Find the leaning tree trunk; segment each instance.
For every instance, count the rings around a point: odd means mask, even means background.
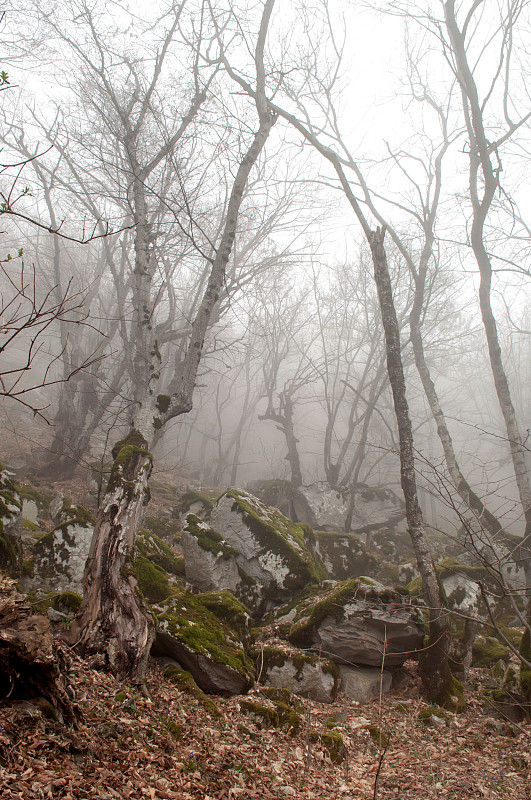
[[[134,548],[136,536],[148,499],[148,481],[152,467],[152,460],[145,439],[134,429],[125,439],[117,443],[112,453],[114,462],[104,499],[99,510],[84,577],[84,598],[82,607],[69,632],[68,641],[81,649],[86,655],[98,654],[100,664],[119,676],[130,679],[133,683],[143,684],[150,648],[154,635],[154,627],[151,617],[147,612],[133,573]]]
[[[448,656],[450,642],[448,612],[445,606],[440,586],[425,534],[422,512],[418,500],[415,471],[413,435],[406,394],[406,388],[402,362],[399,329],[394,305],[392,288],[384,245],[385,228],[379,228],[369,236],[374,269],[374,273],[386,343],[388,373],[392,391],[400,445],[401,483],[405,501],[408,526],[422,580],[424,597],[429,610],[429,641],[420,658],[421,677],[427,696],[432,700],[448,706],[456,692],[457,684],[450,671]]]

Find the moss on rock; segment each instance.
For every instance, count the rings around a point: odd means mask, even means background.
[[[139,531],[137,538],[135,547],[138,555],[143,557],[167,573],[180,577],[184,577],[184,559],[177,557],[171,548],[158,536],[143,526]]]
[[[149,602],[154,603],[159,603],[166,599],[171,593],[171,588],[169,583],[167,574],[163,569],[152,562],[142,555],[137,555],[134,561],[133,571],[138,583],[139,589]]]
[[[310,645],[314,631],[325,618],[330,616],[342,619],[344,605],[359,596],[377,601],[385,602],[400,599],[393,589],[388,588],[384,590],[369,578],[361,577],[329,586],[325,585],[306,593],[296,607],[296,612],[289,633],[289,640],[297,645],[305,647]],[[280,621],[283,609],[279,613]]]
[[[254,681],[254,666],[245,651],[238,633],[231,625],[217,617],[208,607],[212,608],[212,593],[207,593],[206,605],[203,601],[201,594],[193,595],[183,590],[175,590],[157,614],[159,628],[173,637],[193,653],[205,656],[213,661],[226,665],[244,677],[249,686]]]
[[[346,751],[342,736],[338,731],[327,730],[325,733],[312,732],[310,735],[310,742],[319,743],[327,750],[332,763],[339,764],[344,761]]]
[[[174,666],[167,666],[164,671],[164,677],[168,679],[177,686],[179,690],[195,698],[208,713],[214,718],[220,718],[222,715],[216,703],[199,688],[190,672],[178,668]]]
[[[214,555],[219,555],[225,559],[229,559],[237,556],[237,551],[226,543],[220,534],[209,526],[209,525],[194,514],[188,514],[186,521],[186,531],[195,537],[200,548],[205,551]]]
[[[232,511],[241,515],[245,523],[265,553],[273,553],[281,557],[290,572],[284,580],[285,588],[292,590],[300,590],[309,583],[318,583],[328,577],[327,570],[315,551],[315,534],[310,526],[293,522],[276,509],[266,506],[250,494],[236,489],[230,489],[225,496],[232,500]]]
[[[253,700],[249,699],[240,701],[240,710],[252,719],[258,727],[270,727],[279,728],[280,723],[278,713],[276,709]]]
[[[509,648],[501,643],[497,638],[490,636],[477,636],[474,642],[472,653],[472,666],[477,667],[493,667],[499,660],[508,661],[511,655]]]
[[[52,607],[59,612],[74,615],[79,611],[82,603],[82,597],[78,593],[70,591],[66,591],[54,597],[52,604]]]
[[[522,663],[520,669],[520,688],[527,703],[531,703],[531,668]],[[529,662],[531,662],[531,637],[528,629],[526,629],[522,637],[520,648],[521,655]]]

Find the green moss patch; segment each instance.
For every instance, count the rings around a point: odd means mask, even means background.
[[[186,521],[186,531],[196,538],[198,544],[201,549],[216,556],[219,555],[224,559],[228,559],[236,557],[237,551],[228,545],[217,531],[213,530],[209,525],[194,514],[188,514]]]
[[[239,702],[241,712],[250,717],[259,728],[270,727],[279,728],[280,723],[278,713],[275,708],[253,700],[247,699]]]
[[[182,670],[174,666],[168,666],[164,671],[164,677],[168,679],[177,686],[179,690],[195,698],[208,713],[214,718],[220,718],[222,715],[216,703],[198,687],[193,677],[188,671]]]
[[[299,646],[305,647],[310,646],[313,638],[314,631],[325,618],[329,617],[336,618],[338,622],[343,618],[344,606],[358,597],[385,603],[390,602],[401,602],[401,598],[393,589],[387,588],[383,589],[377,586],[369,578],[359,578],[346,581],[330,586],[319,587],[315,592],[306,594],[296,607],[296,612],[288,634],[289,641]],[[278,615],[281,620],[282,609]]]
[[[242,675],[251,683],[254,679],[254,666],[246,654],[237,630],[225,621],[218,618],[208,607],[212,607],[212,593],[207,593],[206,603],[204,603],[201,594],[193,595],[185,591],[176,590],[158,615],[159,628],[168,633],[195,654],[203,655],[212,660],[226,665]]]
[[[139,532],[135,546],[137,554],[147,559],[154,565],[168,573],[180,577],[184,577],[184,559],[177,557],[173,551],[166,542],[149,530],[142,526]]]
[[[511,654],[509,648],[501,643],[497,638],[490,636],[478,636],[474,643],[472,653],[473,659],[471,664],[475,667],[493,667],[499,660],[508,661]]]
[[[520,688],[527,703],[531,703],[531,668],[526,666],[522,662],[520,669]],[[520,648],[521,655],[529,662],[531,662],[531,637],[528,629],[526,629],[522,637]]]
[[[187,514],[193,506],[199,505],[207,515],[211,512],[221,493],[204,489],[198,489],[196,490],[191,490],[182,495],[179,500],[173,511],[174,516],[183,515]]]
[[[149,602],[154,603],[159,603],[166,599],[171,593],[171,588],[168,579],[167,573],[160,567],[153,563],[142,555],[138,555],[134,561],[133,571],[138,583],[139,589]]]
[[[144,519],[143,527],[159,538],[171,544],[179,543],[181,534],[181,524],[179,520],[170,518],[160,515],[147,514]]]
[[[309,583],[317,583],[328,578],[325,566],[315,552],[315,535],[310,526],[294,523],[276,509],[267,506],[248,493],[233,489],[224,495],[232,500],[232,511],[241,515],[245,523],[265,553],[273,553],[280,556],[288,568],[289,573],[284,580],[285,589],[300,590]]]
[[[333,764],[339,764],[344,761],[346,752],[342,736],[339,732],[328,730],[324,733],[312,732],[310,735],[310,741],[314,743],[318,743],[322,745],[327,752]]]
[[[80,609],[82,602],[82,597],[75,592],[70,591],[66,591],[54,597],[52,604],[52,607],[56,610],[62,613],[75,615]]]
[[[372,724],[364,725],[364,729],[368,731],[371,739],[374,744],[379,748],[386,749],[389,745],[389,737],[381,729],[378,725]]]

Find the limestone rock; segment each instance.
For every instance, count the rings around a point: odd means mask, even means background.
[[[260,680],[263,684],[280,689],[286,689],[290,692],[301,697],[307,697],[317,702],[328,703],[334,702],[339,688],[339,672],[337,666],[331,661],[309,652],[286,647],[266,645],[255,650],[254,654],[257,672],[260,676]]]
[[[276,617],[277,624],[287,623],[287,638],[292,644],[324,653],[337,664],[354,665],[381,666],[383,657],[387,666],[398,666],[413,655],[414,651],[421,647],[425,631],[418,611],[395,590],[366,578],[361,578],[344,582],[325,584],[314,592],[310,591],[294,609],[280,609]]]
[[[317,550],[322,559],[330,578],[337,580],[344,580],[362,575],[374,574],[378,567],[378,559],[366,547],[359,537],[355,534],[349,533],[339,533],[324,531],[315,531]]]
[[[94,529],[94,519],[91,513],[81,506],[72,505],[64,500],[61,510],[57,512],[58,524],[52,531],[44,535],[34,546],[34,575],[29,587],[25,584],[25,588],[33,588],[59,592],[72,591],[81,594],[84,570],[89,551]]]
[[[161,605],[152,607],[157,617],[157,633],[151,652],[154,657],[164,656],[173,659],[192,675],[198,686],[205,692],[224,695],[238,694],[247,690],[254,682],[254,668],[244,649],[242,633],[247,616],[243,607],[226,592],[219,594],[217,603],[212,593],[193,595],[185,591],[177,591]],[[212,612],[213,607],[218,614]]]
[[[299,525],[286,518],[276,509],[267,506],[250,494],[237,490],[230,490],[217,501],[207,522],[189,514],[182,539],[187,582],[202,590],[228,588],[257,616],[293,597],[309,584],[314,584],[326,577],[326,571],[316,551],[313,531],[306,526]]]
[[[391,688],[392,676],[390,672],[376,667],[353,667],[342,665],[339,668],[341,680],[341,691],[345,693],[349,698],[361,704],[369,702],[373,698],[378,696],[380,692],[385,693]]]
[[[325,482],[318,482],[311,485],[301,487],[293,494],[293,508],[297,519],[310,525],[315,529],[340,532],[351,531],[362,534],[383,528],[392,528],[406,516],[403,502],[392,490],[386,487],[361,484],[353,488],[336,488]]]

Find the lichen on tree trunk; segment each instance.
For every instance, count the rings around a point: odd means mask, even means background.
[[[126,438],[117,443],[113,451],[114,462],[105,495],[99,510],[84,577],[84,598],[82,606],[68,634],[68,641],[86,655],[97,654],[101,656],[101,665],[117,675],[126,677],[139,684],[144,682],[150,647],[154,634],[153,622],[140,593],[132,569],[136,533],[142,521],[145,506],[149,498],[148,481],[152,467],[152,458],[144,438],[133,429]]]
[[[425,534],[422,512],[419,504],[416,483],[413,435],[406,394],[406,388],[401,355],[400,336],[384,244],[385,228],[379,228],[369,236],[376,284],[386,344],[388,373],[391,386],[399,436],[401,484],[405,500],[408,528],[422,580],[424,598],[429,610],[429,642],[419,659],[420,671],[424,689],[429,699],[446,706],[459,705],[460,685],[451,674],[448,657],[450,640],[448,614]],[[456,695],[457,701],[451,701]]]

